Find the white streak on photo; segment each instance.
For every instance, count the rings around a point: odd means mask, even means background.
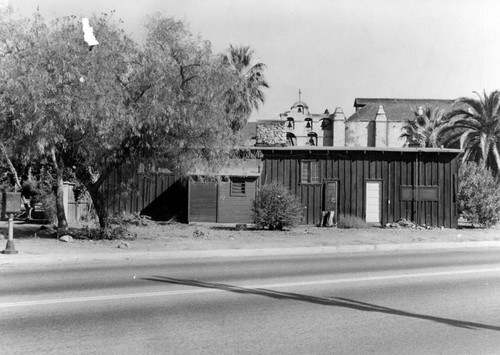
[[[93,28],[89,25],[89,19],[87,18],[82,18],[83,29],[84,35],[84,39],[89,46],[94,46],[99,44],[99,43],[95,37],[93,32]]]

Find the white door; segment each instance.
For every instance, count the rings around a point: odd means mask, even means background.
[[[381,182],[366,182],[366,223],[380,223],[381,219],[380,203],[381,199],[380,194],[381,186]]]

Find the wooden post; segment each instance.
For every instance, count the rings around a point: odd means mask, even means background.
[[[14,214],[12,213],[8,213],[8,239],[5,250],[2,251],[3,254],[17,254],[18,252],[15,248],[14,244],[13,235]]]

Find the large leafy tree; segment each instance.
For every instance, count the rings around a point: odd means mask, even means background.
[[[439,131],[443,123],[444,110],[442,108],[427,106],[422,108],[414,109],[414,118],[410,120],[403,126],[401,138],[406,138],[406,145],[415,144],[424,147],[435,147],[439,146],[438,137]]]
[[[212,53],[210,43],[191,33],[183,22],[157,15],[150,18],[146,26],[147,34],[144,48],[142,69],[137,91],[145,94],[135,105],[136,118],[141,122],[133,135],[135,149],[140,149],[142,154],[168,163],[168,168],[184,173],[200,163],[216,167],[227,158],[234,144],[234,137],[229,126],[235,114],[235,110],[226,110],[226,91],[234,85],[235,79],[234,74],[224,64],[220,56]],[[149,141],[143,138],[148,137]]]
[[[482,167],[486,166],[491,168],[495,171],[499,171],[500,167],[500,157],[498,148],[498,144],[500,139],[500,91],[494,91],[488,94],[484,91],[482,96],[476,92],[478,98],[473,98],[463,97],[456,100],[454,104],[455,108],[445,115],[445,125],[440,131],[439,136],[444,145],[448,146],[459,143],[464,152],[463,161],[473,161],[478,162]]]
[[[24,139],[50,158],[54,167],[57,182],[57,200],[59,227],[66,228],[62,199],[62,181],[64,171],[69,168],[89,192],[96,210],[101,227],[106,228],[108,219],[101,187],[113,171],[124,164],[136,161],[162,163],[174,170],[185,172],[197,161],[221,162],[228,156],[232,141],[229,126],[234,110],[226,111],[226,92],[234,83],[234,76],[218,56],[212,54],[209,43],[193,36],[182,22],[158,16],[151,18],[147,26],[147,37],[144,47],[137,46],[112,18],[112,14],[89,19],[99,45],[90,47],[85,43],[80,20],[74,17],[61,18],[47,26],[40,18],[27,35],[32,44],[17,53],[4,77],[11,87],[6,93],[2,112],[10,112],[18,119]]]
[[[117,145],[127,126],[128,111],[121,103],[123,99],[123,91],[115,78],[127,70],[127,61],[132,55],[134,48],[133,44],[111,21],[108,16],[93,19],[100,37],[104,44],[91,52],[83,39],[82,24],[74,17],[61,18],[48,25],[37,15],[25,36],[25,45],[13,54],[14,61],[7,73],[8,86],[6,92],[5,108],[19,123],[17,140],[27,148],[32,145],[37,148],[39,154],[46,155],[51,161],[54,168],[56,185],[56,201],[58,225],[61,230],[68,229],[63,206],[63,177],[66,169],[74,169],[78,177],[93,176],[84,183],[90,192],[99,215],[101,215],[102,203],[98,197],[94,187],[102,183],[100,172],[101,166],[107,171],[117,160]],[[23,42],[19,36],[13,39],[16,46]]]
[[[23,28],[19,19],[14,19],[11,8],[0,8],[0,15],[3,19],[0,23],[0,109],[0,160],[4,171],[9,171],[14,179],[16,188],[20,190],[21,186],[18,174],[12,162],[13,152],[11,148],[12,142],[12,138],[15,134],[14,128],[18,125],[11,111],[5,110],[6,105],[4,103],[8,98],[5,92],[9,83],[7,73],[12,62],[12,53],[17,50],[11,38],[18,38],[22,36]],[[11,37],[9,38],[8,33]]]
[[[238,78],[233,88],[227,93],[228,109],[233,110],[237,113],[232,123],[232,128],[235,132],[244,127],[250,116],[253,109],[258,109],[260,105],[265,103],[265,97],[264,88],[270,88],[264,77],[265,64],[261,63],[257,63],[253,64],[254,51],[248,46],[236,46],[230,45],[228,52],[224,58],[225,63],[228,65]]]
[[[45,29],[40,17],[36,15],[31,19],[20,18],[15,15],[10,7],[0,8],[0,128],[0,158],[6,170],[10,173],[10,177],[7,181],[12,182],[16,190],[22,190],[22,167],[29,167],[31,158],[37,153],[36,147],[29,138],[31,128],[28,122],[29,109],[26,105],[25,98],[29,101],[30,97],[26,95],[25,87],[17,79],[30,70],[31,66],[28,61],[21,64],[20,58],[25,58],[36,45],[36,39],[32,34],[43,34]],[[26,199],[24,204],[29,208]]]

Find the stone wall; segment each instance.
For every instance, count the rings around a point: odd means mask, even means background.
[[[376,133],[375,135],[376,124],[380,124],[383,125],[383,131],[384,138],[387,142],[382,145],[396,148],[405,146],[406,140],[400,137],[402,133],[402,128],[406,122],[395,121],[385,122],[378,122],[372,121],[368,122],[364,121],[355,121],[346,123],[346,131],[345,146],[350,147],[356,146],[363,147],[376,147]]]
[[[401,134],[403,133],[403,129],[401,129],[405,126],[406,122],[396,121],[392,122],[389,122],[388,127],[388,145],[391,147],[404,147],[406,143],[406,138],[401,138]]]
[[[286,136],[285,121],[266,121],[262,122],[257,122],[257,131],[256,146],[286,146],[287,144]]]
[[[372,130],[373,123],[369,122],[361,121],[355,121],[346,123],[345,139],[345,144],[347,147],[360,146],[374,146],[372,135],[374,137]]]

